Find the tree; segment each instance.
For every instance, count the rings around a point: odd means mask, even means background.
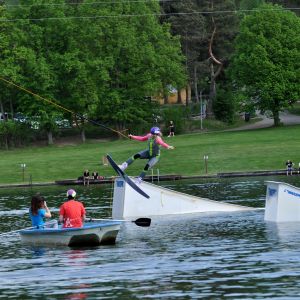
[[[271,2],[274,4],[278,4],[288,8],[295,12],[298,16],[300,15],[299,6],[299,0],[272,0]]]
[[[243,10],[250,10],[255,9],[261,5],[265,3],[265,1],[263,0],[241,0],[240,3],[240,9]]]
[[[241,24],[240,32],[235,43],[235,52],[229,70],[233,82],[239,91],[243,91],[248,97],[248,103],[252,102],[253,106],[263,111],[269,110],[272,112],[275,126],[280,125],[279,112],[300,98],[300,20],[293,12],[287,11],[280,6],[268,4],[260,6],[261,9],[245,16]]]
[[[172,24],[173,33],[181,35],[181,46],[187,58],[187,63],[186,67],[189,78],[189,83],[193,90],[196,99],[199,101],[199,97],[198,93],[206,92],[209,96],[207,111],[209,116],[213,117],[213,102],[217,95],[216,86],[218,81],[222,81],[223,70],[229,59],[232,52],[232,41],[234,40],[238,26],[238,16],[233,13],[222,13],[225,11],[235,11],[236,7],[234,0],[206,0],[202,1],[192,0],[178,2],[167,2],[162,4],[163,9],[169,15],[165,18]]]
[[[158,20],[159,4],[155,1],[140,2],[120,1],[103,3],[90,0],[75,1],[53,0],[19,0],[21,5],[11,6],[7,13],[9,18],[15,20],[10,26],[10,45],[5,49],[7,54],[0,64],[8,78],[13,79],[22,86],[47,99],[54,99],[73,113],[75,120],[81,130],[82,140],[85,141],[85,120],[82,116],[109,123],[119,129],[123,128],[129,123],[142,123],[150,117],[153,105],[149,99],[163,91],[170,85],[181,87],[185,85],[184,61],[178,38],[172,36],[168,25],[161,25]],[[51,131],[54,127],[50,123],[55,118],[58,108],[21,91],[17,96],[18,107],[28,115],[35,117],[39,115],[48,133],[49,143],[51,142]]]
[[[189,77],[189,85],[197,89],[199,73],[201,74],[202,67],[201,63],[202,59],[207,60],[207,39],[208,34],[206,26],[206,17],[202,14],[190,13],[201,10],[202,7],[195,0],[185,0],[187,1],[176,2],[162,1],[161,7],[167,15],[162,17],[162,22],[168,22],[171,24],[172,34],[181,36],[180,37],[182,51],[186,57],[185,66],[186,72]],[[206,48],[202,53],[203,48],[204,43]],[[197,98],[197,93],[195,93]]]
[[[56,75],[53,71],[52,65],[49,62],[50,52],[53,47],[52,43],[47,44],[47,39],[50,40],[47,30],[49,24],[34,19],[53,16],[60,16],[59,12],[56,12],[53,6],[44,6],[37,3],[27,1],[25,6],[8,6],[6,13],[6,18],[14,20],[7,25],[9,29],[7,33],[8,42],[0,62],[3,76],[20,86],[39,95],[43,95],[43,97],[53,99],[55,92]],[[16,86],[12,87],[6,86],[3,93],[9,96],[9,100],[13,99],[18,110],[24,113],[31,118],[41,118],[41,128],[46,129],[49,144],[53,144],[51,128],[55,128],[54,121],[54,116],[57,115],[57,109],[29,93],[17,91]],[[47,116],[47,122],[44,122],[45,118],[41,115]],[[57,29],[56,36],[59,34]],[[53,124],[50,127],[49,122]]]
[[[181,53],[179,40],[171,35],[169,26],[160,24],[155,14],[159,13],[159,5],[155,1],[132,3],[124,0],[113,3],[93,5],[93,15],[109,16],[107,18],[92,20],[86,20],[86,24],[81,29],[80,37],[86,39],[79,48],[86,47],[80,52],[85,53],[94,58],[94,63],[89,64],[89,70],[97,89],[97,97],[90,107],[90,114],[104,122],[113,123],[120,131],[132,123],[139,124],[144,123],[151,117],[153,104],[149,99],[163,91],[170,85],[183,87],[185,83],[185,73],[183,67],[184,58]],[[90,7],[81,5],[81,14],[87,15],[92,13]],[[90,48],[82,45],[94,45]]]
[[[19,68],[19,66],[15,64],[11,54],[16,50],[11,41],[10,36],[14,36],[11,24],[6,22],[1,24],[0,31],[0,59],[1,75],[16,79]],[[10,112],[9,117],[13,119],[14,112],[13,97],[10,97],[14,94],[14,90],[6,85],[2,80],[0,84],[1,85],[0,102],[0,111],[3,115],[6,112]],[[0,6],[0,18],[7,19],[7,13],[4,7]]]

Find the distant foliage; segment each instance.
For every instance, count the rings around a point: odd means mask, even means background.
[[[25,144],[26,146],[29,141],[30,137],[30,130],[26,124],[23,124],[17,123],[11,120],[9,120],[4,122],[4,121],[0,122],[0,148],[6,149],[7,150],[16,147],[24,146]]]
[[[169,133],[169,124],[171,120],[172,120],[175,126],[175,135],[184,132],[185,128],[186,120],[186,115],[187,111],[185,106],[171,106],[163,110],[163,123],[164,131],[163,129],[164,134],[168,135]]]
[[[229,124],[233,124],[235,120],[236,108],[234,97],[232,93],[228,91],[223,91],[225,90],[219,88],[218,93],[213,106],[213,109],[216,119],[220,120]]]
[[[262,111],[271,110],[273,117],[275,126],[280,125],[279,112],[286,108],[299,99],[300,95],[300,19],[292,12],[288,11],[277,5],[266,4],[259,7],[260,9],[252,12],[244,17],[241,24],[240,32],[235,43],[235,50],[232,61],[229,67],[229,72],[231,75],[233,86],[237,93],[243,92],[247,96],[247,100],[253,106]]]
[[[27,116],[49,116],[47,120],[43,117],[44,122],[41,127],[46,129],[49,138],[55,128],[53,121],[58,110],[64,113],[64,117],[75,123],[80,128],[83,137],[86,123],[80,115],[100,121],[121,131],[134,123],[140,125],[150,118],[152,107],[149,103],[149,98],[158,94],[169,85],[181,87],[185,85],[186,78],[183,66],[185,59],[181,51],[179,38],[171,35],[169,24],[160,24],[158,16],[160,12],[159,2],[153,1],[114,1],[104,2],[49,0],[22,0],[19,6],[0,6],[0,18],[17,20],[13,22],[0,23],[0,69],[3,76],[47,99],[53,100],[68,110],[66,111],[41,99],[1,83],[0,99],[13,99],[16,110],[22,112]],[[123,17],[130,14],[133,17]],[[9,107],[8,101],[4,105]],[[144,17],[135,17],[143,14]]]

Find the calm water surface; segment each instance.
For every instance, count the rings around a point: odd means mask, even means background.
[[[193,215],[153,218],[151,227],[147,228],[138,227],[132,223],[123,223],[115,245],[83,249],[73,249],[66,247],[33,247],[22,245],[17,234],[0,236],[0,299],[7,299],[241,299],[300,299],[300,223],[277,224],[264,222],[264,210],[247,212],[191,214]],[[265,191],[264,179],[288,182],[300,187],[300,177],[295,177],[242,178],[219,180],[199,180],[161,183],[172,189],[220,201],[256,207],[264,207]],[[39,191],[46,197],[48,205],[57,217],[59,206],[65,197],[66,187],[57,186],[28,189],[0,189],[0,233],[30,226],[27,213],[31,194]],[[100,185],[87,188],[76,187],[79,199],[85,203],[88,215],[96,218],[109,217],[111,213],[111,185]]]

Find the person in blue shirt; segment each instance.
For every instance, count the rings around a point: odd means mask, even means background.
[[[37,228],[44,227],[45,221],[44,223],[44,218],[51,218],[51,213],[48,207],[44,198],[38,194],[34,196],[33,195],[31,202],[31,206],[29,210],[30,217],[32,222],[32,225]]]

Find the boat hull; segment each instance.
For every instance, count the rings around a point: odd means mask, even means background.
[[[23,243],[38,245],[52,245],[59,246],[57,245],[73,247],[96,246],[107,244],[115,244],[117,235],[119,231],[121,222],[116,221],[108,222],[103,222],[91,223],[86,224],[81,228],[58,228],[56,229],[52,228],[38,229],[22,230],[19,232],[21,239]]]

